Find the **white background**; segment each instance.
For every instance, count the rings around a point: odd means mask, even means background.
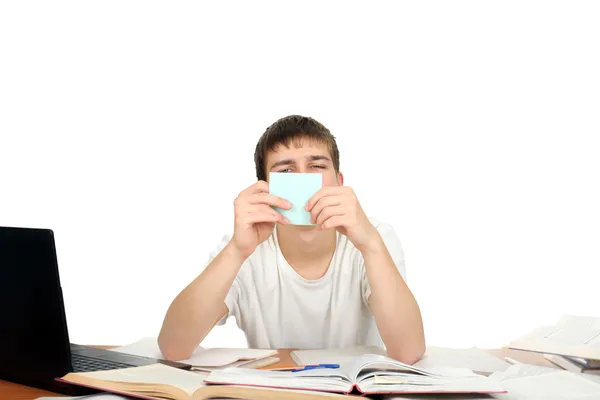
[[[551,323],[564,313],[599,316],[600,244],[600,5],[596,2],[363,2],[154,2],[150,1],[50,2],[6,1],[0,7],[0,225],[51,228],[55,231],[71,341],[90,344],[123,344],[158,334],[167,307],[180,290],[201,272],[210,251],[232,227],[232,203],[237,193],[254,182],[253,148],[266,127],[280,117],[295,113],[310,115],[325,124],[338,139],[342,171],[369,215],[393,223],[404,246],[409,284],[421,307],[429,345],[498,347],[541,324]],[[233,321],[209,334],[204,346],[246,346],[244,337]]]

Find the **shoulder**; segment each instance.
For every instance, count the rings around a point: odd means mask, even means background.
[[[264,265],[276,262],[276,249],[273,236],[272,234],[267,240],[257,246],[256,250],[244,261],[238,273],[238,277],[251,275],[255,266],[264,266],[260,270],[265,270]],[[223,234],[220,241],[212,250],[209,257],[209,263],[227,246],[232,239],[233,233]]]
[[[372,217],[368,217],[369,220],[374,227],[378,229],[378,231],[381,229],[385,229],[392,228],[392,225],[389,223],[385,221],[381,220],[377,218]]]
[[[389,223],[380,219],[367,216],[370,222],[375,228],[381,237],[389,251],[397,253],[402,251],[400,241],[393,226]],[[343,235],[339,235],[338,248],[345,253],[349,253],[350,258],[361,264],[363,261],[362,255],[359,250],[355,247],[347,237]]]
[[[368,217],[370,222],[376,229],[386,244],[389,251],[394,250],[401,251],[401,244],[395,228],[389,223],[372,217]]]
[[[389,223],[379,219],[371,217],[367,217],[371,223],[377,230],[379,234],[383,237],[392,236],[396,236],[396,232],[393,226]]]
[[[401,275],[406,281],[406,272],[403,248],[395,229],[391,224],[374,218],[369,217],[370,221],[377,230],[385,244]]]
[[[218,245],[214,246],[210,252],[209,257],[209,263],[213,259],[228,245],[231,240],[233,235],[231,234],[226,234],[222,235],[221,240],[216,244]]]

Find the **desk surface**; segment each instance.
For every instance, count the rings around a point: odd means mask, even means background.
[[[31,400],[45,396],[49,396],[64,397],[61,395],[35,388],[25,386],[6,381],[0,380],[0,399],[23,400]],[[496,349],[494,350],[488,350],[488,352],[501,358],[508,356],[518,361],[530,364],[545,366],[557,367],[545,359],[539,354],[522,351],[503,349]],[[271,368],[281,365],[282,366],[295,365],[294,361],[290,358],[290,349],[281,349],[279,352],[280,363],[268,367]],[[97,346],[100,347],[111,347],[109,346]]]

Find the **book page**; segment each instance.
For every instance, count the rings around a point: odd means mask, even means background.
[[[205,386],[204,381],[207,374],[198,372],[192,372],[171,367],[161,364],[154,364],[152,365],[114,370],[77,373],[77,375],[103,380],[117,382],[156,384],[162,384],[174,386],[183,390],[191,396],[199,388]]]
[[[278,351],[266,349],[228,348],[211,348],[207,349],[200,346],[192,353],[190,358],[177,361],[197,367],[216,367],[225,366],[241,360],[255,360],[275,355]],[[135,355],[160,359],[164,358],[158,345],[156,338],[144,338],[137,342],[110,350],[118,352]],[[242,362],[237,365],[242,365]]]
[[[556,326],[552,327],[541,327],[526,335],[510,343],[508,347],[511,348],[553,354],[595,359],[600,359],[600,329],[594,329],[587,327]]]
[[[299,390],[315,390],[328,391],[347,392],[351,391],[353,385],[340,369],[332,369],[328,368],[320,369],[311,369],[297,372],[281,371],[258,370],[239,368],[229,368],[221,370],[213,370],[206,379],[206,383],[217,384],[228,384],[258,386],[274,388],[287,388]]]
[[[584,378],[579,374],[563,371],[554,370],[550,373],[544,372],[522,377],[506,379],[501,382],[502,386],[508,391],[508,394],[502,395],[495,395],[498,399],[507,400],[518,400],[522,399],[535,400],[552,400],[579,399],[577,400],[600,398],[600,384],[591,381]]]
[[[569,315],[565,315],[560,319],[556,325],[569,328],[580,329],[596,329],[600,330],[600,318],[594,317],[590,317]]]
[[[500,382],[511,379],[521,378],[539,375],[551,373],[555,372],[560,371],[555,368],[538,366],[522,363],[511,366],[504,371],[496,372],[490,375],[490,378],[500,381]]]
[[[502,384],[495,380],[480,375],[476,375],[472,377],[440,378],[428,376],[420,376],[416,375],[401,377],[387,377],[378,375],[359,384],[359,389],[365,393],[369,394],[394,392],[399,393],[480,393],[502,393],[506,391]]]
[[[358,356],[370,354],[386,355],[386,351],[380,347],[372,346],[355,346],[357,347],[343,348],[322,349],[308,350],[296,350],[291,353],[292,359],[299,365],[330,364],[344,364],[354,359]]]
[[[255,360],[276,355],[278,351],[269,349],[255,349],[233,348],[211,348],[195,352],[189,359],[180,361],[180,362],[189,364],[200,367],[214,367],[223,366],[242,360]]]
[[[341,366],[350,376],[355,383],[361,382],[376,375],[396,376],[417,375],[441,378],[450,378],[478,376],[469,369],[465,368],[438,367],[424,368],[414,365],[408,365],[388,357],[371,354],[360,356],[349,363]]]
[[[413,365],[423,368],[447,367],[462,368],[467,368],[476,372],[487,374],[499,371],[503,371],[510,367],[510,364],[500,358],[496,357],[485,351],[475,347],[473,348],[459,349],[428,346],[423,357]]]
[[[157,342],[157,338],[144,338],[138,341],[127,345],[112,349],[108,349],[111,351],[134,355],[159,359],[164,359]],[[201,347],[198,349],[202,349]]]

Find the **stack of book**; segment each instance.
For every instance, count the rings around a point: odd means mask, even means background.
[[[508,347],[513,349],[544,353],[544,357],[548,360],[562,368],[573,372],[596,375],[600,375],[600,318],[567,315],[559,319],[555,325],[541,327],[511,342]]]

